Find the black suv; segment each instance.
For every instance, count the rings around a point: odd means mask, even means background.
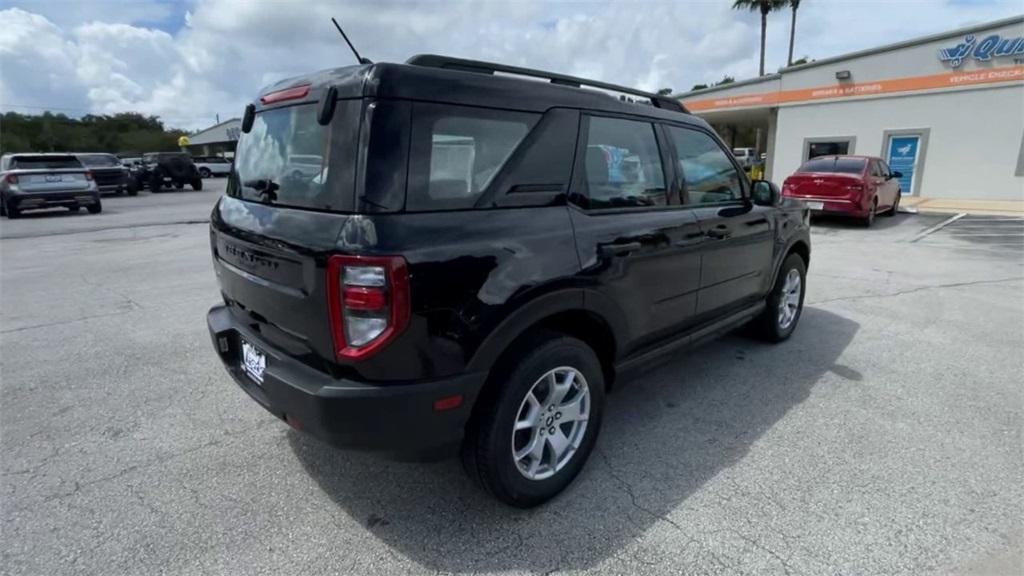
[[[142,160],[134,174],[139,189],[148,186],[151,191],[155,193],[160,192],[163,188],[173,186],[176,190],[181,190],[187,182],[192,189],[198,191],[202,190],[203,184],[201,176],[190,155],[182,152],[160,152],[143,154]]]
[[[787,339],[799,321],[810,252],[808,210],[781,198],[770,182],[751,182],[712,129],[672,99],[578,78],[438,56],[416,56],[404,64],[364,64],[288,80],[269,87],[247,108],[227,189],[211,216],[210,242],[224,303],[210,310],[207,320],[215,348],[232,377],[254,400],[293,427],[333,444],[410,456],[436,455],[459,445],[468,473],[502,501],[524,507],[539,504],[565,488],[582,468],[597,438],[607,389],[667,354],[748,323],[772,342]]]

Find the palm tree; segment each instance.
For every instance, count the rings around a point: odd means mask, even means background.
[[[766,39],[767,17],[770,12],[781,9],[787,2],[787,0],[735,0],[733,4],[733,9],[740,10],[759,11],[761,15],[760,61],[759,75],[763,76],[765,72],[765,47]]]
[[[797,11],[800,5],[801,0],[788,0],[788,3],[791,8],[791,26],[787,66],[793,66],[793,55],[795,39],[795,30],[797,14]]]

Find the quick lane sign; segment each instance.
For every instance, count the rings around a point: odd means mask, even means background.
[[[969,58],[982,62],[989,62],[996,58],[1020,57],[1024,56],[1024,36],[1006,38],[994,33],[979,41],[974,35],[967,35],[962,42],[953,47],[940,49],[937,54],[940,61],[947,62],[954,68],[958,68]]]

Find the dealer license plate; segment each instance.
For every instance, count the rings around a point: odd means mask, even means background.
[[[263,377],[266,366],[266,356],[253,345],[241,338],[242,358],[241,366],[247,375],[259,384],[263,384]]]
[[[824,202],[807,201],[806,204],[809,209],[814,210],[823,210],[824,206]]]

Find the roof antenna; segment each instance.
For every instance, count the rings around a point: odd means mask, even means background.
[[[360,64],[372,64],[372,61],[366,58],[361,57],[358,52],[350,41],[345,33],[335,18],[332,17],[331,20],[347,44],[354,54]]]

